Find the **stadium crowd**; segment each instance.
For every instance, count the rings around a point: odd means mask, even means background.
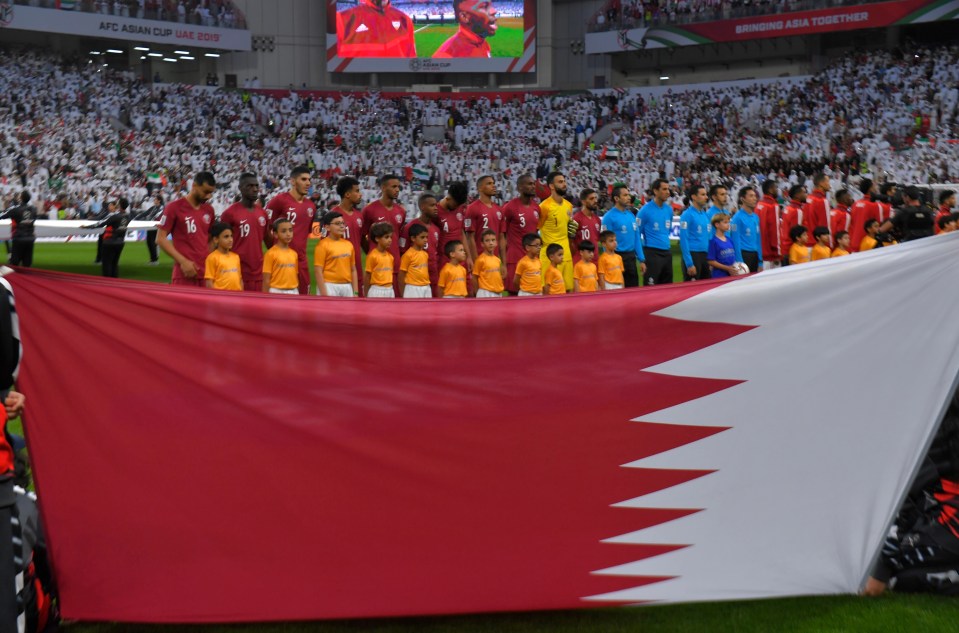
[[[80,11],[122,17],[157,20],[225,28],[246,28],[246,23],[243,15],[231,0],[77,0],[73,2],[64,2],[60,0],[15,0],[14,4],[36,7]]]
[[[592,32],[704,22],[782,13],[864,4],[850,0],[644,0],[610,0],[592,16],[587,28]],[[868,0],[873,3],[883,0]]]
[[[538,181],[538,199],[550,196],[544,177],[555,169],[564,172],[571,197],[587,188],[597,191],[600,212],[614,205],[613,184],[619,182],[641,195],[661,176],[667,182],[670,206],[677,211],[685,207],[683,195],[692,183],[724,184],[730,193],[773,180],[780,195],[799,184],[812,194],[814,173],[821,172],[831,181],[827,193],[847,189],[854,201],[862,196],[861,180],[914,184],[949,182],[959,177],[959,150],[956,108],[959,97],[959,47],[911,47],[900,51],[852,52],[805,81],[668,91],[660,96],[625,93],[560,95],[486,96],[471,99],[385,98],[375,93],[332,95],[235,91],[178,84],[148,85],[132,73],[111,71],[82,58],[68,59],[40,52],[7,52],[0,55],[0,147],[0,187],[10,208],[13,196],[26,188],[43,216],[65,218],[102,216],[109,200],[128,199],[135,214],[154,206],[154,194],[173,200],[189,189],[191,175],[210,170],[224,186],[212,192],[210,202],[217,215],[234,202],[241,173],[257,173],[263,205],[287,185],[290,165],[308,165],[312,176],[310,198],[321,214],[341,201],[334,187],[341,175],[356,175],[362,201],[381,197],[378,176],[386,172],[400,175],[406,194],[399,194],[409,222],[417,216],[415,196],[425,189],[439,195],[449,183],[493,175],[499,204],[518,196],[517,176],[531,172]],[[608,126],[609,139],[597,145],[593,133]],[[53,77],[49,84],[38,82],[38,77]]]

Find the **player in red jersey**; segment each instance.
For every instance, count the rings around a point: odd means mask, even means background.
[[[437,225],[438,204],[435,196],[431,193],[422,193],[418,199],[419,217],[411,221],[404,226],[400,235],[400,250],[403,254],[412,244],[409,234],[412,227],[417,224],[421,224],[427,228],[427,241],[424,247],[428,257],[428,270],[433,297],[439,297],[438,287],[439,273],[439,252],[440,230]]]
[[[205,287],[204,272],[206,259],[210,251],[210,241],[209,230],[216,214],[209,202],[216,188],[216,183],[213,174],[206,172],[199,172],[194,177],[190,192],[184,197],[171,202],[166,206],[158,222],[157,242],[161,249],[175,261],[171,283],[175,285],[183,285]],[[172,235],[172,242],[167,238]]]
[[[227,208],[220,217],[221,222],[228,224],[232,230],[234,241],[232,249],[240,258],[244,291],[262,292],[263,246],[272,247],[272,233],[267,227],[268,221],[267,214],[259,205],[259,186],[257,176],[251,173],[245,173],[240,176],[239,185],[241,200]]]
[[[355,57],[375,57],[380,58],[415,57],[414,25],[411,18],[405,13],[391,6],[389,0],[360,0],[359,5],[336,13],[337,55],[342,58]]]
[[[853,204],[850,209],[850,235],[851,241],[850,252],[858,252],[863,239],[866,234],[865,225],[868,220],[874,220],[878,222],[879,210],[875,200],[878,190],[872,179],[864,178],[860,180],[859,187],[864,196]]]
[[[782,256],[780,248],[780,214],[778,202],[776,198],[777,188],[777,181],[771,178],[764,181],[762,185],[763,198],[757,203],[755,211],[759,217],[763,254],[762,252],[763,269],[767,270],[781,265]]]
[[[487,58],[491,57],[491,49],[486,39],[496,34],[497,27],[495,15],[496,11],[488,0],[453,0],[453,6],[459,25],[457,32],[444,42],[434,54],[433,58],[463,58],[472,57]]]
[[[829,227],[829,209],[826,197],[831,187],[829,177],[822,173],[816,173],[813,178],[814,189],[807,199],[807,206],[804,219],[804,224],[808,230],[808,237],[807,246],[814,246],[816,241],[813,235],[815,228],[822,226]],[[832,239],[830,235],[830,247],[832,244]]]
[[[270,223],[281,217],[286,217],[293,225],[294,236],[290,246],[298,255],[298,290],[300,295],[308,295],[310,285],[310,276],[306,251],[308,241],[312,233],[312,225],[317,212],[313,202],[307,197],[311,186],[311,172],[307,166],[298,166],[291,171],[291,189],[275,196],[266,207]]]
[[[464,182],[453,182],[448,186],[447,195],[438,204],[438,210],[436,222],[440,229],[439,258],[439,264],[440,270],[449,260],[445,253],[446,244],[452,241],[464,241],[465,205],[468,195],[468,185]],[[466,269],[471,272],[473,265],[473,261],[468,258]]]
[[[337,181],[336,190],[341,200],[339,204],[330,210],[341,214],[345,225],[344,238],[353,245],[355,257],[355,263],[357,271],[363,271],[362,263],[364,224],[362,213],[358,210],[362,198],[358,180],[350,176],[344,176]],[[358,286],[359,296],[363,296],[363,283]]]
[[[806,213],[805,207],[806,195],[806,190],[804,186],[797,184],[790,188],[789,193],[790,200],[782,213],[780,225],[780,247],[783,258],[783,265],[787,265],[789,260],[789,254],[793,241],[790,235],[791,231],[794,226],[801,225],[805,226],[804,217]]]
[[[514,286],[513,282],[517,265],[526,255],[526,251],[523,245],[523,235],[536,232],[540,216],[539,205],[535,200],[536,182],[530,174],[518,176],[516,186],[519,196],[506,204],[503,208],[504,219],[502,223],[502,230],[501,241],[506,241],[506,254],[502,259],[506,264],[507,273],[506,280],[507,290],[514,296],[520,289]]]
[[[591,241],[595,246],[599,241],[599,235],[602,223],[600,218],[597,214],[599,203],[598,193],[592,189],[586,188],[580,194],[581,209],[573,215],[572,219],[577,223],[578,227],[571,240],[572,260],[574,264],[581,260],[580,247],[583,241]]]
[[[896,194],[896,184],[887,182],[879,188],[879,195],[876,199],[877,215],[877,220],[882,224],[891,219],[893,214],[893,210],[892,201]]]
[[[852,196],[846,189],[841,189],[836,194],[837,206],[830,211],[830,222],[829,227],[832,235],[835,236],[838,231],[844,231],[851,234],[852,222],[851,210]]]
[[[952,215],[954,207],[956,203],[956,191],[945,190],[940,193],[939,197],[940,207],[934,219],[934,234],[938,234],[941,230],[939,226],[939,222],[940,218]]]
[[[406,219],[406,209],[397,202],[402,188],[400,177],[392,174],[387,174],[380,177],[379,182],[381,193],[380,199],[370,203],[363,209],[362,218],[364,228],[362,238],[363,251],[367,253],[372,246],[369,237],[369,232],[372,226],[379,222],[387,222],[393,226],[395,236],[399,236]],[[398,289],[399,275],[399,269],[401,258],[398,239],[393,239],[390,247],[390,251],[394,258],[394,290],[397,296],[401,296]]]
[[[481,236],[486,229],[493,230],[498,237],[502,232],[501,225],[503,217],[500,207],[494,203],[492,197],[498,194],[495,179],[490,175],[484,175],[477,179],[478,199],[469,205],[466,210],[464,228],[467,237],[465,241],[469,261],[475,262],[479,254],[484,252]]]

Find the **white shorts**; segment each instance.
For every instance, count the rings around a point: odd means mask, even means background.
[[[269,293],[273,294],[296,295],[300,294],[297,288],[288,289],[284,289],[270,287]]]
[[[616,290],[620,290],[624,288],[624,285],[620,284],[616,284],[608,282],[605,282],[605,290],[610,291]]]
[[[444,295],[443,298],[446,299],[464,299],[467,297],[460,296],[448,295]]]
[[[518,296],[522,297],[541,296],[539,293],[532,293],[521,290],[518,292]]]
[[[777,260],[772,261],[768,261],[764,260],[762,270],[766,271],[774,269],[781,267],[781,261]]]
[[[327,292],[327,296],[338,297],[353,297],[354,295],[351,283],[332,283],[328,282],[324,284]],[[319,295],[319,289],[317,289],[317,294]]]
[[[406,285],[404,288],[403,298],[419,299],[428,298],[432,298],[432,291],[429,285],[422,286]]]
[[[477,298],[502,298],[501,294],[496,292],[484,289],[478,289],[476,295]]]
[[[371,285],[368,294],[367,292],[367,297],[372,298],[395,298],[395,293],[392,286],[387,286]]]

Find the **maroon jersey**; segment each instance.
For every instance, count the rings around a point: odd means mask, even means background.
[[[315,204],[308,198],[304,198],[301,202],[297,202],[287,191],[275,196],[267,206],[267,212],[270,223],[281,217],[285,217],[291,221],[294,231],[291,247],[300,255],[301,267],[306,266],[306,253],[307,243],[312,233],[312,226],[316,213]]]
[[[850,234],[851,240],[851,217],[850,208],[844,205],[839,204],[838,206],[830,211],[830,230],[834,240],[836,234],[841,231],[845,231]]]
[[[358,57],[415,57],[414,25],[411,18],[405,13],[391,6],[388,0],[377,6],[368,0],[364,0],[355,7],[336,12],[337,54],[341,58]]]
[[[391,244],[390,251],[394,258],[394,271],[399,270],[401,256],[400,255],[398,237],[405,220],[406,212],[403,206],[397,203],[388,209],[381,201],[377,200],[366,206],[362,212],[362,224],[367,234],[374,224],[380,222],[388,222],[393,228],[394,239]],[[372,239],[369,246],[373,248]]]
[[[757,204],[755,211],[760,218],[760,234],[762,239],[763,261],[777,261],[781,259],[780,242],[781,237],[779,211],[779,207],[776,199],[765,194]]]
[[[467,206],[464,223],[464,231],[473,233],[477,256],[485,251],[482,246],[482,234],[489,228],[497,234],[497,241],[502,231],[503,214],[499,206],[495,204],[487,206],[480,199]]]
[[[517,264],[526,254],[522,244],[522,239],[525,234],[537,232],[537,228],[540,214],[539,207],[533,199],[528,205],[524,205],[521,198],[515,198],[505,205],[502,210],[504,217],[502,228],[507,240],[507,264]]]
[[[457,32],[444,42],[433,55],[434,58],[465,58],[472,57],[491,58],[491,48],[485,37],[477,35],[468,29],[460,26]]]
[[[206,258],[209,254],[209,230],[215,215],[213,207],[205,203],[195,209],[186,197],[167,203],[158,223],[158,228],[166,231],[173,239],[173,246],[180,253],[194,263],[199,277],[202,281]],[[174,264],[172,280],[186,279],[179,264]]]
[[[241,203],[235,203],[226,209],[220,217],[221,221],[230,225],[233,233],[234,241],[232,250],[239,256],[241,263],[241,272],[244,281],[254,280],[262,277],[263,259],[263,246],[267,232],[268,217],[265,211],[259,205],[250,210]]]
[[[437,220],[440,231],[440,236],[438,248],[438,255],[440,268],[449,261],[445,254],[445,248],[448,243],[452,241],[464,241],[465,214],[466,206],[461,206],[452,212],[439,205],[437,209],[438,213]]]
[[[601,230],[601,219],[597,214],[593,213],[588,216],[581,210],[574,214],[572,219],[578,223],[579,227],[571,241],[572,257],[574,263],[578,262],[581,258],[579,251],[580,244],[584,241],[590,241],[599,251],[599,234]]]
[[[867,196],[865,196],[853,204],[850,211],[850,223],[851,227],[850,232],[851,241],[850,248],[851,252],[858,252],[862,241],[866,234],[865,229],[865,223],[869,220],[878,220],[879,216],[879,205]]]
[[[830,225],[829,218],[829,212],[825,195],[821,191],[817,190],[811,193],[807,199],[804,224],[808,231],[807,242],[807,246],[813,246],[816,242],[814,235],[814,229],[822,226],[828,229]]]
[[[428,270],[431,282],[434,287],[438,281],[439,271],[439,257],[440,229],[432,223],[424,223],[419,219],[415,219],[404,226],[398,240],[394,239],[394,243],[399,242],[399,246],[401,254],[406,252],[412,244],[409,235],[410,228],[416,224],[420,224],[426,226],[428,239],[424,249],[427,253],[428,257]]]
[[[338,206],[331,208],[331,212],[336,212],[341,214],[345,224],[345,233],[344,237],[353,245],[357,272],[361,275],[364,269],[362,263],[362,231],[365,224],[361,213],[355,210],[349,213],[345,212]],[[362,284],[359,284],[360,296],[362,296]],[[394,243],[397,239],[397,235],[394,234]],[[371,248],[375,245],[371,244]]]

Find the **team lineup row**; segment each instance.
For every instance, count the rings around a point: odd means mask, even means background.
[[[527,174],[516,179],[518,196],[501,207],[492,201],[498,190],[493,176],[481,176],[476,183],[478,198],[467,206],[468,186],[453,182],[442,200],[427,192],[417,199],[419,216],[408,222],[406,210],[398,203],[402,179],[391,174],[379,178],[381,197],[361,208],[360,183],[347,175],[336,183],[340,202],[321,219],[326,236],[316,247],[313,265],[318,295],[365,296],[378,286],[392,287],[393,296],[405,296],[408,286],[427,287],[422,296],[487,296],[480,292],[536,294],[638,286],[640,274],[646,286],[673,282],[670,236],[674,213],[666,180],[654,181],[648,202],[634,211],[632,193],[623,185],[612,186],[613,206],[600,217],[597,191],[587,189],[580,193],[580,209],[574,215],[563,174],[555,171],[547,176],[550,195],[540,202],[535,201],[535,180]],[[196,173],[189,195],[167,204],[158,223],[158,244],[175,262],[172,283],[213,287],[242,286],[244,290],[308,293],[311,280],[306,249],[318,211],[308,196],[312,179],[308,167],[296,167],[291,174],[289,191],[278,194],[264,207],[259,206],[259,184],[255,174],[243,174],[239,181],[239,201],[225,210],[214,230],[215,215],[208,201],[217,187],[212,173]],[[827,209],[821,187],[828,187],[828,178],[816,177],[816,189],[807,202],[804,186],[790,188],[788,205],[780,213],[774,182],[763,183],[762,196],[752,187],[742,187],[727,227],[717,215],[726,215],[727,191],[722,185],[691,187],[688,206],[679,219],[684,279],[701,279],[739,272],[733,264],[742,263],[752,273],[787,261],[797,238],[810,248],[818,243],[831,249],[840,242],[851,252],[877,245],[876,232],[897,229],[915,238],[926,228],[903,224],[904,213],[893,215],[871,200],[872,186],[852,208]],[[792,231],[798,224],[807,228],[804,238]],[[206,277],[212,245],[211,278]],[[601,245],[603,249],[596,264],[592,262]],[[538,261],[534,271],[523,263]],[[930,213],[927,226],[931,235],[933,219]],[[847,197],[839,192],[840,208]]]

